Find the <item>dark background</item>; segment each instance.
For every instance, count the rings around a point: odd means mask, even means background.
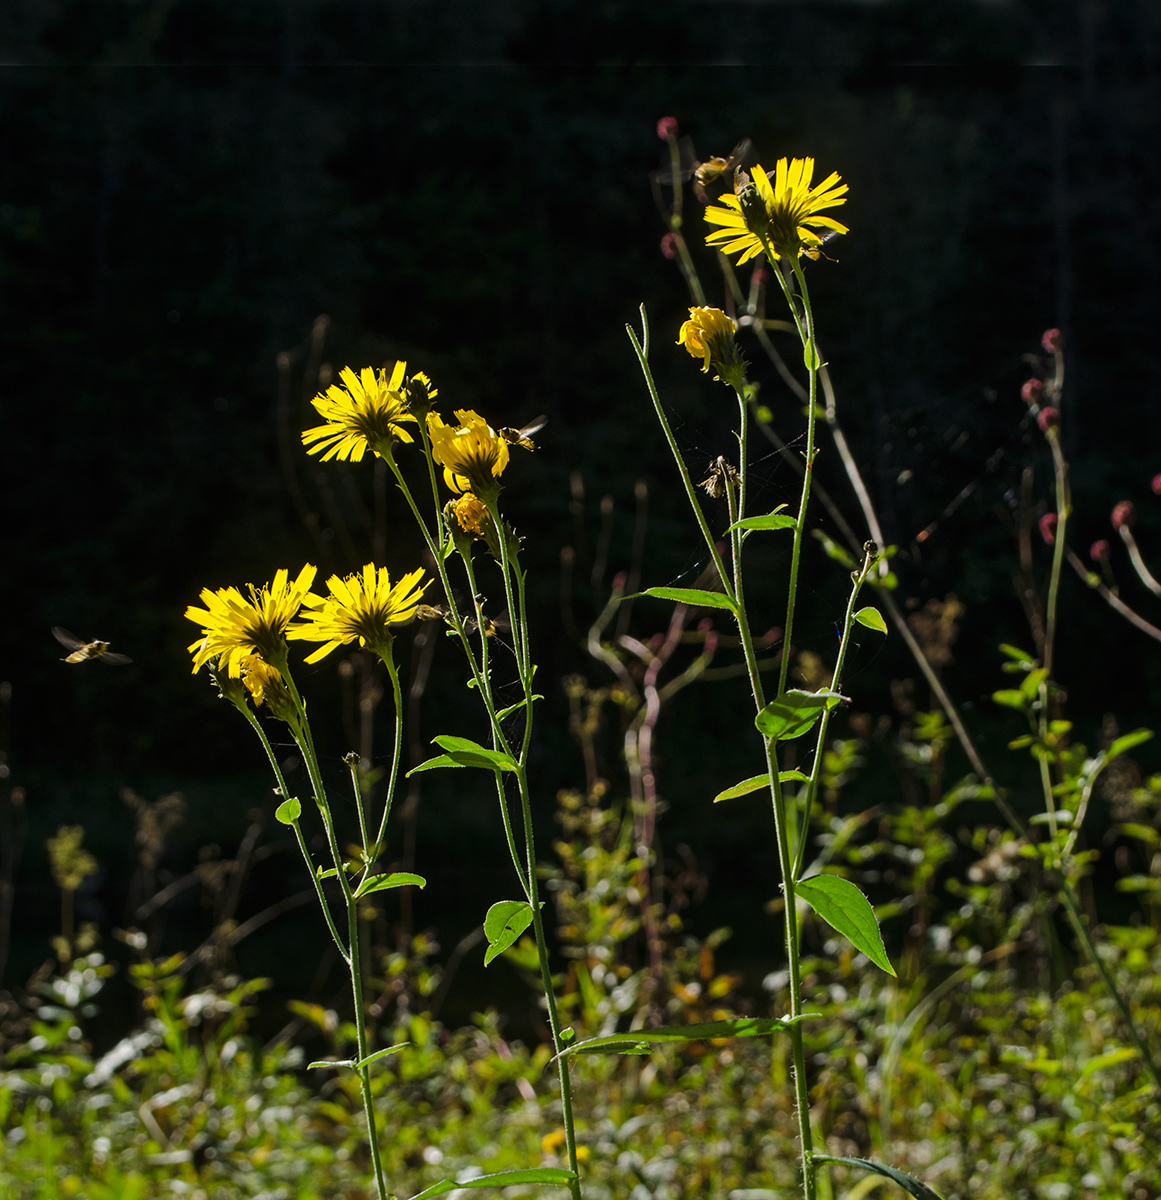
[[[836,262],[807,266],[846,429],[899,554],[900,601],[957,594],[967,609],[948,682],[993,758],[1018,729],[986,699],[1000,685],[998,642],[1032,642],[1011,584],[1017,556],[1011,508],[1024,465],[1037,464],[1037,503],[1048,499],[1043,443],[1018,397],[1044,327],[1062,327],[1069,352],[1064,424],[1078,510],[1072,542],[1083,557],[1116,499],[1134,499],[1146,555],[1156,546],[1158,505],[1148,486],[1161,464],[1157,369],[1160,13],[1148,0],[1044,2],[730,3],[404,3],[214,0],[14,1],[0,9],[0,359],[3,363],[0,677],[12,683],[5,786],[23,788],[23,809],[4,808],[10,837],[26,826],[15,886],[14,942],[2,983],[14,987],[44,958],[58,915],[43,844],[60,823],[81,823],[102,868],[78,899],[80,917],[125,926],[134,824],[118,790],[185,793],[187,817],[171,837],[161,880],[187,871],[207,842],[231,856],[255,812],[274,843],[273,801],[254,737],[189,669],[184,609],[203,587],[266,581],[279,566],[351,570],[368,557],[372,465],[322,472],[298,450],[280,460],[276,355],[289,351],[289,422],[308,424],[310,331],[320,313],[329,316],[321,357],[336,368],[402,358],[435,377],[443,410],[474,406],[499,425],[549,415],[534,458],[515,453],[503,502],[527,542],[544,704],[536,766],[545,841],[556,788],[582,783],[581,757],[564,732],[563,675],[606,679],[561,624],[559,550],[578,546],[576,613],[585,626],[630,558],[634,481],[651,486],[645,583],[690,582],[698,544],[623,329],[644,300],[654,321],[654,366],[694,472],[731,446],[732,400],[672,343],[688,302],[674,264],[663,259],[648,176],[661,157],[654,122],[671,113],[706,155],[752,136],[761,162],[808,154],[851,185]],[[692,843],[710,888],[693,926],[734,925],[737,959],[769,965],[763,901],[775,892],[766,816],[758,804],[709,810],[710,795],[757,768],[747,698],[729,683],[686,691],[661,726],[662,851]],[[514,886],[487,780],[425,777],[415,863],[431,882],[414,916],[449,946]],[[1081,737],[1094,745],[1105,712],[1128,728],[1157,720],[1157,651],[1067,574],[1058,666]],[[241,970],[274,974],[287,994],[304,994],[325,935],[317,914],[302,906],[238,947]],[[844,575],[808,542],[800,645],[832,658]],[[888,682],[916,674],[899,638],[863,638],[846,683],[859,709],[889,712]],[[438,648],[421,731],[473,733],[478,720],[449,644]],[[340,722],[335,662],[304,673],[336,780],[349,742]],[[136,661],[128,670],[62,666],[51,624],[107,639]],[[300,863],[284,852],[257,869],[239,911],[243,917],[305,886]],[[749,353],[784,437],[799,436],[803,415],[752,346]],[[755,601],[781,622],[783,565],[777,548],[756,561]],[[191,891],[170,917],[165,947],[193,946],[209,921]],[[792,501],[798,487],[787,465],[761,457],[755,503]],[[615,501],[608,572],[590,589],[591,553],[604,494]],[[385,563],[400,573],[418,562],[416,541],[397,507]],[[890,768],[873,762],[849,802],[898,799]],[[690,238],[713,303],[722,295],[690,196]],[[636,608],[633,629],[645,638],[668,619],[663,605]],[[1158,615],[1121,556],[1117,561],[1129,602]],[[819,476],[855,515],[828,446]],[[570,512],[570,471],[584,478],[583,517]],[[914,535],[939,521],[921,552]]]

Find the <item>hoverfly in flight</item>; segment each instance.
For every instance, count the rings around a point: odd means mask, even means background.
[[[78,663],[97,658],[104,663],[115,666],[130,664],[133,660],[126,655],[110,651],[108,642],[96,639],[89,642],[84,641],[62,627],[54,626],[51,631],[56,640],[70,652],[62,661],[69,663]]]
[[[728,157],[713,156],[703,161],[698,160],[692,141],[687,137],[682,139],[680,145],[682,166],[679,177],[682,181],[692,179],[694,192],[701,204],[709,204],[710,196],[707,189],[732,173],[735,168],[746,165],[753,152],[753,144],[749,138],[743,138],[733,149]],[[651,177],[656,189],[657,184],[673,184],[673,170],[666,160]]]
[[[518,429],[504,427],[497,430],[498,434],[510,445],[518,445],[528,450],[534,450],[535,446],[531,439],[533,435],[539,432],[546,425],[548,417],[542,414]]]

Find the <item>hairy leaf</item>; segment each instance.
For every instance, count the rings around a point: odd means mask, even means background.
[[[807,902],[817,914],[882,969],[893,977],[896,973],[887,957],[873,908],[858,887],[850,881],[835,875],[818,875],[795,884],[795,893]]]

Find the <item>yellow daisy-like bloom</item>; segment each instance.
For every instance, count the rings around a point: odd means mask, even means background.
[[[241,679],[256,708],[260,708],[265,703],[275,717],[291,723],[297,716],[294,704],[282,675],[257,655],[249,655],[240,662]]]
[[[444,469],[444,478],[448,488],[458,493],[472,492],[485,499],[496,496],[500,487],[496,481],[508,464],[509,458],[508,442],[472,410],[456,410],[459,426],[447,426],[437,412],[427,415],[427,428],[432,444],[433,457]]]
[[[706,222],[723,227],[707,235],[706,242],[729,256],[740,251],[739,265],[763,253],[763,236],[771,244],[776,258],[805,255],[818,259],[822,238],[813,227],[845,234],[849,229],[831,217],[820,215],[821,210],[844,204],[848,188],[834,171],[817,186],[811,187],[814,165],[814,158],[788,160],[784,158],[778,161],[773,184],[761,166],[753,168],[753,181],[742,186],[738,193],[721,196],[722,207],[708,207],[705,212]]]
[[[392,585],[387,569],[367,563],[360,572],[344,577],[333,575],[327,581],[329,597],[310,595],[303,602],[308,611],[302,614],[305,623],[293,626],[287,632],[288,638],[326,643],[306,658],[306,663],[315,663],[341,646],[357,640],[386,660],[393,637],[389,627],[412,620],[427,584],[419,584],[425,570],[420,568],[402,577],[396,584]]]
[[[745,377],[746,362],[742,357],[735,338],[736,323],[720,309],[708,307],[689,307],[690,318],[682,325],[677,343],[685,346],[690,355],[695,358],[703,358],[702,372],[708,372],[712,364],[717,373],[716,378],[736,389],[741,387]]]
[[[451,503],[452,511],[460,527],[464,531],[483,538],[489,517],[487,508],[473,493],[467,492]]]
[[[410,443],[413,439],[402,423],[417,421],[404,395],[406,362],[397,362],[390,376],[383,370],[364,368],[357,374],[347,366],[340,373],[341,385],[332,385],[323,393],[315,397],[312,404],[327,423],[302,432],[302,441],[311,454],[321,454],[322,462],[332,459],[360,461],[368,449],[384,458],[389,457],[395,440]]]
[[[235,587],[202,590],[200,597],[206,608],[188,607],[184,616],[202,626],[203,637],[188,647],[194,655],[194,673],[214,658],[218,669],[234,679],[240,678],[243,661],[255,653],[271,666],[285,665],[287,649],[285,638],[287,627],[307,597],[317,571],[315,566],[306,564],[292,584],[287,569],[278,570],[270,586],[247,585],[248,599]]]

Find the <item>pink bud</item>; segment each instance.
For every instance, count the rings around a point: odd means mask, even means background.
[[[697,627],[700,632],[705,633],[713,628],[713,619],[707,617],[700,620]]]
[[[1046,513],[1039,520],[1038,525],[1040,533],[1045,543],[1050,546],[1054,545],[1056,539],[1055,534],[1058,518],[1056,513]]]
[[[661,240],[660,246],[661,252],[666,259],[671,260],[677,258],[677,234],[670,232],[665,234]]]
[[[1151,482],[1151,488],[1154,494],[1161,495],[1161,474],[1159,474],[1154,476]]]
[[[1090,559],[1095,562],[1102,562],[1108,560],[1110,552],[1110,546],[1108,541],[1104,539],[1098,539],[1091,544],[1090,551]]]
[[[1117,503],[1113,508],[1110,519],[1114,529],[1120,530],[1123,526],[1131,529],[1135,521],[1135,508],[1131,501],[1124,500]]]
[[[1047,432],[1048,429],[1059,424],[1060,416],[1059,410],[1051,406],[1042,407],[1037,415],[1037,424],[1042,432]]]
[[[613,590],[617,592],[623,592],[627,581],[627,573],[622,571],[615,574],[612,584]]]
[[[675,117],[667,116],[662,118],[657,122],[656,129],[657,136],[663,141],[668,141],[677,136],[678,128],[678,123]]]
[[[1021,395],[1024,401],[1030,405],[1038,403],[1043,393],[1043,382],[1037,378],[1030,378],[1022,386],[1021,391]]]
[[[768,646],[780,640],[783,632],[781,627],[772,627],[762,636],[761,640],[763,644]]]
[[[1063,343],[1063,339],[1061,331],[1057,328],[1050,328],[1043,333],[1041,343],[1045,351],[1051,353],[1055,353],[1061,350]]]

